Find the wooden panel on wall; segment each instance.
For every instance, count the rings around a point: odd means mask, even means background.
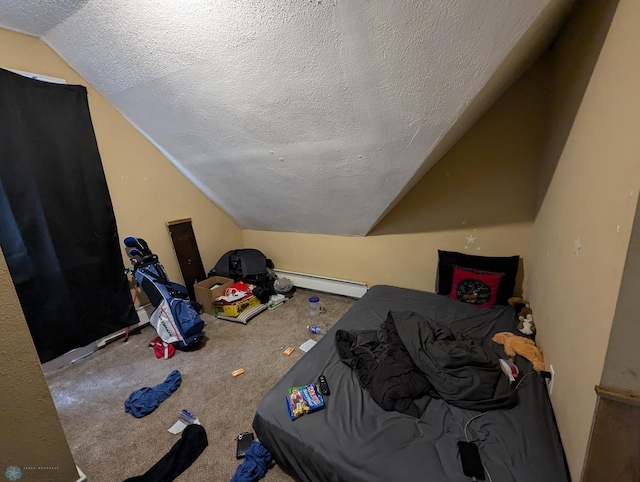
[[[598,403],[583,476],[583,482],[637,482],[640,478],[640,412],[640,398],[630,393],[598,387],[595,388],[598,395]]]
[[[193,229],[191,218],[167,222],[167,224],[176,254],[185,285],[188,291],[190,300],[195,301],[194,287],[194,283],[204,280],[206,276]]]

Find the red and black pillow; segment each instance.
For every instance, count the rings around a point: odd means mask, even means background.
[[[520,259],[519,256],[499,257],[475,256],[461,253],[438,250],[439,259],[436,286],[436,293],[448,296],[452,294],[452,290],[454,286],[454,273],[455,267],[462,268],[468,270],[477,270],[496,275],[501,275],[496,293],[495,304],[506,305],[513,294]],[[458,275],[464,275],[464,273]]]
[[[504,273],[496,273],[470,269],[454,266],[453,281],[449,298],[467,303],[473,304],[482,308],[488,308],[496,304],[497,295],[500,283],[503,277]]]

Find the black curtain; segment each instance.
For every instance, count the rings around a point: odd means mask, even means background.
[[[41,362],[46,362],[73,349],[86,345],[121,328],[138,322],[124,271],[115,219],[89,112],[86,89],[82,86],[61,85],[38,81],[0,69],[0,243]]]

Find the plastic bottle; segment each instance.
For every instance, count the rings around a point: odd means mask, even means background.
[[[311,333],[316,334],[321,334],[323,331],[321,327],[317,325],[310,325],[306,327]]]

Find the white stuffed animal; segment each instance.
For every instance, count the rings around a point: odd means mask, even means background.
[[[518,330],[522,333],[526,335],[533,335],[536,330],[532,315],[528,314],[525,316],[519,316],[520,321],[518,325]]]

